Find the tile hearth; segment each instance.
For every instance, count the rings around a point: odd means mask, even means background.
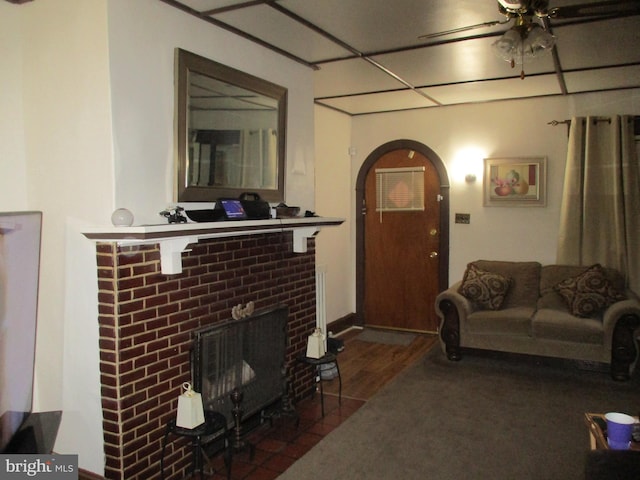
[[[338,396],[325,393],[325,418],[321,417],[321,408],[319,395],[304,399],[295,406],[300,418],[300,425],[296,429],[294,419],[286,417],[276,420],[272,428],[266,424],[250,433],[248,439],[255,447],[255,454],[252,460],[245,451],[234,455],[232,465],[232,480],[268,480],[276,478],[361,407],[366,401],[342,397],[342,405],[338,405]],[[226,476],[222,457],[219,455],[210,460],[216,472],[203,478],[214,480],[224,480]]]

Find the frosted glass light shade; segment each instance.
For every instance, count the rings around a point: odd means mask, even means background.
[[[545,30],[540,25],[533,23],[529,23],[521,25],[517,25],[509,30],[495,42],[492,45],[494,52],[505,61],[520,64],[528,63],[538,57],[551,51],[555,43],[555,37]]]
[[[111,219],[113,226],[130,226],[133,224],[134,218],[133,214],[128,209],[124,208],[120,208],[115,210],[112,214]]]

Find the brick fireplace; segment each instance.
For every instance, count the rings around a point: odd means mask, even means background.
[[[182,383],[191,380],[189,351],[192,345],[191,333],[196,329],[230,319],[232,306],[254,300],[256,308],[265,308],[278,303],[289,305],[287,364],[292,368],[295,356],[306,348],[306,339],[315,326],[316,307],[315,290],[315,239],[308,238],[306,252],[295,254],[293,232],[277,232],[203,240],[189,246],[192,250],[182,254],[182,273],[173,275],[161,274],[159,243],[123,247],[114,242],[98,242],[96,246],[98,267],[101,391],[102,398],[104,445],[106,459],[105,474],[106,479],[147,480],[160,478],[161,445],[167,422],[174,417]],[[186,441],[178,440],[168,445],[165,460],[165,478],[183,478],[191,468],[191,451]],[[306,396],[314,387],[312,372],[307,369],[289,368],[290,387],[296,399]]]

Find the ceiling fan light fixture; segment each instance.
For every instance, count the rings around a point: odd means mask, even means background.
[[[519,21],[515,26],[510,29],[492,44],[492,49],[499,57],[513,65],[528,63],[545,54],[551,51],[555,43],[555,37],[547,31],[537,24],[526,21]]]
[[[555,36],[554,36],[537,24],[534,24],[532,29],[530,31],[528,37],[525,41],[527,47],[531,49],[533,56],[540,56],[538,55],[549,53],[555,44]]]
[[[548,6],[550,0],[498,0],[499,12],[509,17],[513,18],[519,15],[535,15],[539,17],[545,17],[549,15]]]

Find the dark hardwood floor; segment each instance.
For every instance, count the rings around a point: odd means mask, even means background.
[[[344,341],[345,349],[338,356],[343,386],[342,391],[343,397],[367,400],[403,370],[424,356],[438,341],[437,335],[418,334],[411,344],[407,346],[366,342],[357,339],[362,330],[352,329],[339,336]],[[338,383],[335,379],[324,384],[325,393],[338,394]]]

